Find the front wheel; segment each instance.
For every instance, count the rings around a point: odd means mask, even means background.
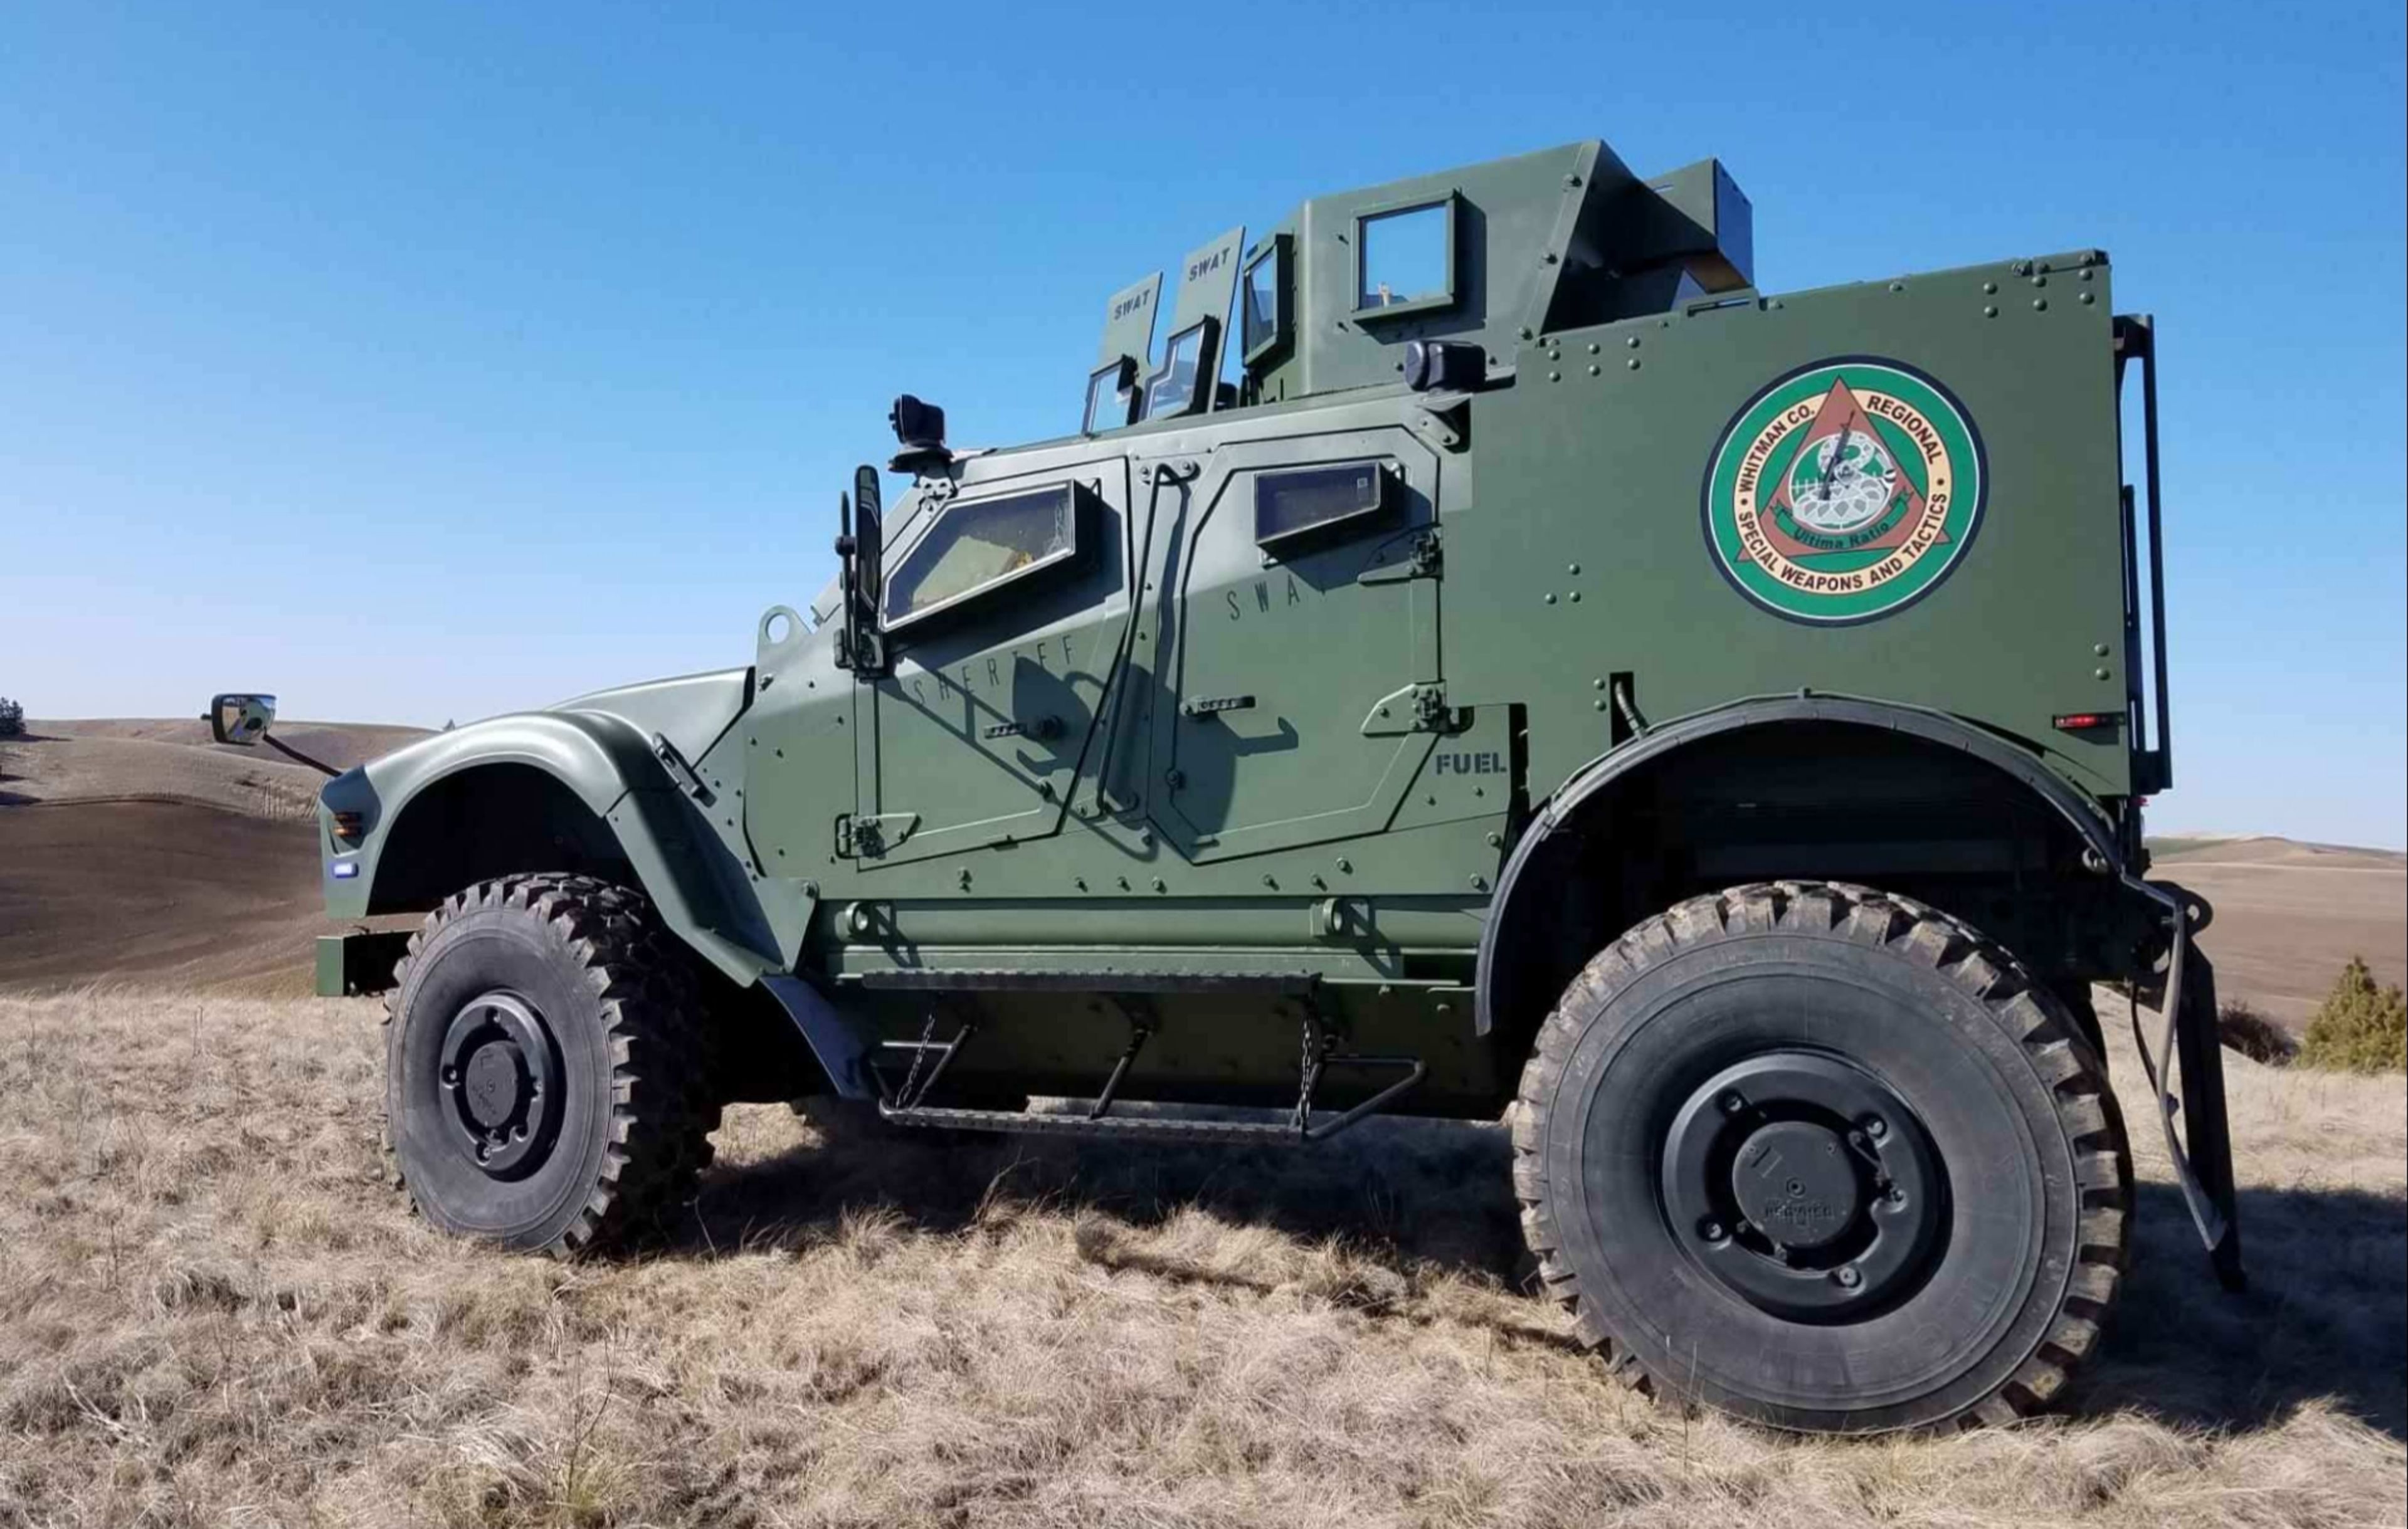
[[[448,1232],[564,1254],[627,1237],[685,1194],[710,1156],[709,1135],[719,1123],[692,968],[640,893],[583,876],[519,875],[480,884],[448,900],[412,938],[388,1003],[387,1138],[398,1179],[427,1221]]]
[[[2007,1421],[2047,1405],[2095,1344],[2125,1265],[2130,1189],[2128,1152],[2099,1059],[2055,998],[1995,945],[1932,908],[1858,887],[1787,881],[1694,899],[1638,926],[1587,965],[1544,1023],[1520,1085],[1514,1173],[1526,1233],[1550,1291],[1575,1309],[1581,1336],[1628,1379],[1778,1427],[1814,1432],[1865,1432]]]

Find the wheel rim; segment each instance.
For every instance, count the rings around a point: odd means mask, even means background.
[[[1789,1321],[1826,1323],[1860,1322],[1893,1308],[1921,1287],[1939,1260],[1947,1222],[1946,1175],[1930,1137],[1905,1100],[1879,1078],[1838,1057],[1803,1050],[1775,1050],[1727,1066],[1695,1090],[1677,1111],[1664,1138],[1660,1196],[1671,1232],[1694,1265],[1717,1283],[1756,1308]]]
[[[556,1136],[564,1092],[559,1047],[539,1012],[516,993],[494,990],[471,1000],[452,1020],[444,1038],[439,1076],[447,1136],[481,1172],[493,1179],[518,1179],[537,1170],[549,1155]]]

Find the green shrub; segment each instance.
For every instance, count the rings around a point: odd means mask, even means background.
[[[22,734],[23,709],[20,702],[5,697],[0,697],[0,736],[11,736]]]
[[[2362,959],[2354,956],[2308,1025],[2298,1061],[2307,1066],[2362,1073],[2408,1070],[2408,1004],[2398,983],[2379,988]]]

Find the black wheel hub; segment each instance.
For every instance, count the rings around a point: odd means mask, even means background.
[[[1928,1135],[1902,1098],[1881,1079],[1833,1055],[1778,1050],[1727,1067],[1694,1091],[1674,1116],[1665,1138],[1661,1172],[1662,1200],[1674,1235],[1698,1267],[1755,1307],[1787,1320],[1820,1322],[1855,1322],[1889,1308],[1920,1286],[1936,1262],[1947,1223],[1945,1175]]]
[[[494,1179],[520,1179],[541,1165],[554,1141],[564,1097],[563,1070],[557,1045],[539,1012],[514,992],[494,991],[472,999],[451,1022],[442,1047],[439,1079],[451,1136],[480,1170]]]

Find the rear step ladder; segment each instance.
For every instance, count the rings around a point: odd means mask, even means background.
[[[1324,1142],[1383,1108],[1425,1079],[1427,1065],[1418,1057],[1340,1052],[1338,1033],[1320,1011],[1317,977],[1288,974],[1102,973],[987,970],[928,971],[908,969],[863,974],[864,988],[926,993],[934,998],[921,1039],[882,1041],[880,1050],[910,1056],[903,1082],[895,1086],[873,1059],[867,1065],[878,1083],[878,1108],[884,1121],[902,1125],[1044,1135],[1219,1144],[1293,1145]],[[1240,993],[1293,1000],[1302,1012],[1297,1102],[1285,1123],[1109,1115],[1110,1108],[1138,1055],[1158,1027],[1153,998],[1199,993]],[[1102,1090],[1083,1115],[935,1107],[924,1102],[956,1055],[977,1032],[976,1019],[962,1015],[950,1040],[933,1038],[948,998],[992,992],[1095,993],[1113,1003],[1130,1024],[1130,1039],[1113,1065]],[[1397,1081],[1333,1118],[1313,1121],[1313,1096],[1325,1073],[1334,1067],[1403,1070]]]

